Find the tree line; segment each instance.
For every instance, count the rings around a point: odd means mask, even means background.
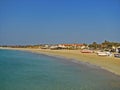
[[[94,49],[104,49],[102,50],[106,49],[111,50],[109,49],[114,49],[120,46],[120,42],[112,42],[105,40],[105,41],[99,44],[97,42],[93,42],[93,43],[88,45],[89,48]]]

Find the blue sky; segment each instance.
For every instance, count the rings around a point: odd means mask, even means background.
[[[104,40],[115,41],[120,42],[120,1],[118,0],[0,0],[0,45],[14,45],[19,44],[24,45],[29,44],[54,43],[91,43],[95,41],[99,43],[103,42]]]

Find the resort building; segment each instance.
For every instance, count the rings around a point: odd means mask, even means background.
[[[61,44],[58,46],[61,46],[67,49],[81,49],[85,47],[85,45],[81,44]]]

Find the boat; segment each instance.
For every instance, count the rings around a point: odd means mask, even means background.
[[[82,53],[93,53],[93,50],[92,50],[85,49],[80,52]]]
[[[100,56],[110,56],[113,55],[109,52],[97,52],[97,55]]]

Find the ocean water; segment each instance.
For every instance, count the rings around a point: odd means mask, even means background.
[[[73,62],[76,60],[69,60],[62,58],[53,57],[45,55],[43,55],[32,53],[20,51],[4,50],[0,50],[0,90],[120,90],[120,76],[115,75],[111,73],[101,69],[98,67],[91,65],[83,63],[79,63]]]

